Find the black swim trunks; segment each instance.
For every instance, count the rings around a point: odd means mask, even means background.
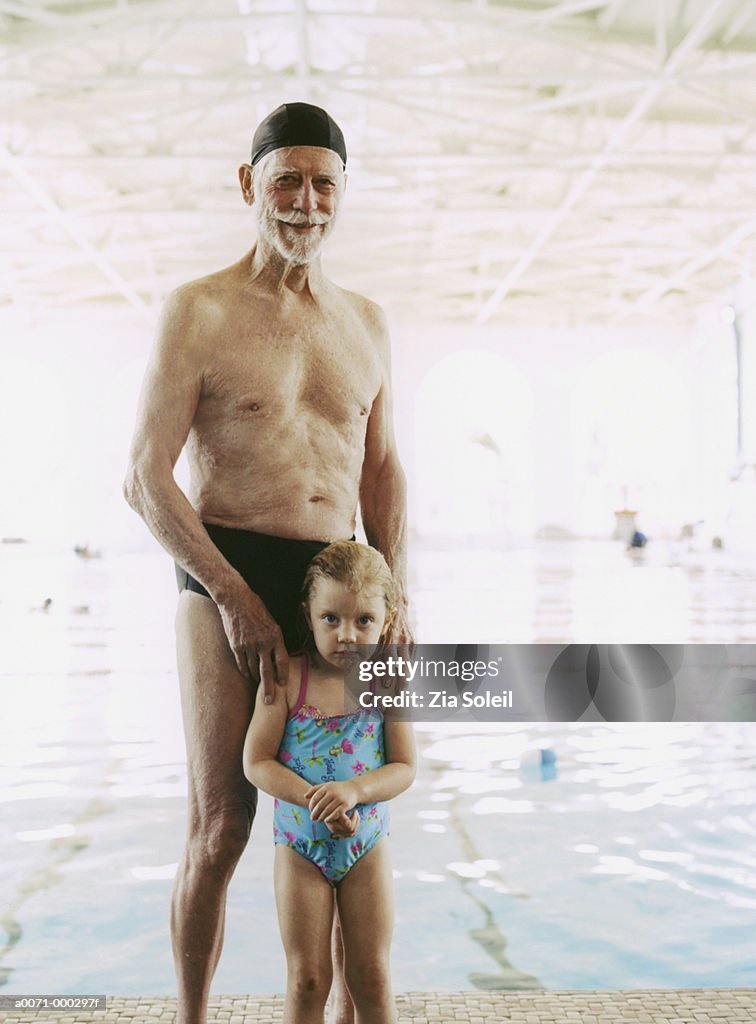
[[[293,654],[301,649],[304,638],[301,634],[299,612],[301,589],[308,564],[317,553],[327,546],[327,542],[284,538],[205,523],[207,533],[226,560],[238,571],[253,592],[258,595],[275,621],[281,626],[287,651]],[[176,564],[176,575],[179,591],[186,589],[210,598],[206,589],[184,569]]]

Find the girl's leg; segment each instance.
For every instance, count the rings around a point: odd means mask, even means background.
[[[390,946],[393,927],[393,881],[387,839],[383,838],[359,860],[337,887],[336,896],[344,944],[346,982],[355,1005],[357,1024],[395,1024],[396,1012],[390,980]]]
[[[278,844],[275,850],[274,873],[276,901],[280,930],[287,961],[287,987],[282,1024],[322,1024],[324,1008],[332,980],[331,951],[330,947],[334,905],[333,889],[313,863],[288,847]]]

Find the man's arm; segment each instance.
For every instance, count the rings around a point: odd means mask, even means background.
[[[274,677],[286,682],[287,658],[281,632],[259,599],[213,544],[190,503],[175,481],[173,471],[196,414],[202,386],[203,366],[201,325],[213,312],[196,308],[199,302],[189,285],[172,294],[167,301],[143,386],[124,488],[125,499],[144,520],[151,532],[170,555],[203,585],[218,606],[229,643],[239,670],[250,679],[257,679],[258,663],[266,696],[274,698]]]
[[[383,372],[382,384],[371,410],[366,431],[365,450],[360,483],[360,502],[363,524],[368,542],[383,554],[395,577],[398,593],[397,614],[387,639],[394,643],[412,643],[412,638],[407,615],[407,573],[406,480],[399,459],[394,436],[391,391],[390,344],[385,317],[378,307],[373,306],[374,328],[379,348]]]

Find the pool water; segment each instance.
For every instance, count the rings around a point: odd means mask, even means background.
[[[397,918],[393,976],[397,989],[596,988],[756,985],[756,725],[749,723],[635,725],[539,724],[417,725],[420,765],[416,785],[391,806]],[[173,584],[170,564],[155,553],[84,558],[16,545],[0,548],[3,706],[0,728],[0,789],[4,826],[0,843],[0,987],[9,992],[175,993],[167,925],[168,902],[184,829],[185,768],[172,640]],[[231,885],[224,952],[214,985],[215,992],[280,993],[285,981],[271,885],[273,853],[270,800],[263,798],[252,840]],[[574,592],[600,634],[602,596],[589,614],[580,572],[596,572],[594,548],[586,570],[573,563],[573,576],[550,576],[547,628],[536,600],[519,618],[512,595],[502,593],[510,637],[485,632],[475,640],[585,639],[574,632]],[[746,612],[732,618],[738,637],[706,624],[706,585],[699,572],[666,582],[682,594],[666,635],[653,637],[657,642],[751,640]],[[448,599],[435,598],[436,557],[420,560],[415,585],[424,634],[443,620]],[[726,587],[720,563],[712,571],[712,608]],[[532,766],[541,747],[555,752],[554,770]],[[471,612],[454,639],[469,640],[475,628]],[[705,638],[684,626],[699,619],[703,605]],[[664,567],[647,584],[657,594]],[[553,609],[563,602],[558,638]],[[741,611],[749,600],[740,590]]]

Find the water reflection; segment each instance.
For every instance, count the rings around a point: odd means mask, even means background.
[[[391,810],[397,903],[395,986],[400,989],[753,985],[756,980],[752,921],[756,900],[756,795],[753,784],[756,730],[752,724],[534,725],[419,726],[420,766],[417,783]],[[0,850],[5,898],[1,914],[0,977],[14,990],[169,992],[175,989],[166,927],[169,895],[184,832],[184,753],[173,662],[173,581],[163,559],[124,557],[67,563],[57,580],[49,577],[50,561],[5,563],[0,619],[6,637],[1,680],[10,713],[0,723],[0,802],[13,826],[3,834]],[[232,884],[225,951],[216,983],[217,991],[277,992],[285,979],[282,952],[268,937],[277,933],[270,883],[273,851],[269,805],[263,800],[252,842]],[[554,597],[571,577],[558,573],[549,577]]]

